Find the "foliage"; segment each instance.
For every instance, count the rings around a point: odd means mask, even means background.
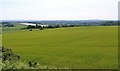
[[[16,53],[13,53],[11,49],[9,49],[2,47],[2,58],[3,62],[7,60],[10,61],[19,61],[20,60],[20,56],[15,54]]]
[[[2,47],[2,68],[5,69],[23,69],[32,68],[30,67],[34,68],[40,65],[39,64],[38,62],[34,62],[29,61],[29,63],[24,62],[22,61],[21,60],[19,55],[17,55],[14,53],[13,52],[11,49],[6,48]],[[31,62],[31,65],[30,63]]]

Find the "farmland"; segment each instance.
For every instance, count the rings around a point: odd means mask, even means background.
[[[52,66],[62,68],[73,68],[71,69],[77,68],[81,69],[88,68],[109,68],[109,69],[118,67],[118,27],[114,26],[88,26],[86,27],[81,27],[63,28],[49,29],[41,30],[35,29],[32,31],[26,30],[22,30],[18,31],[10,32],[3,33],[3,45],[7,48],[12,48],[14,52],[21,56],[22,60],[25,61],[33,60],[34,61],[38,61],[41,65]]]

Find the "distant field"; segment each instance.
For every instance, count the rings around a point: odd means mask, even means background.
[[[3,33],[10,32],[20,31],[20,29],[25,27],[25,26],[17,24],[16,23],[15,27],[2,27],[2,29]]]
[[[28,30],[23,30],[15,32],[8,32],[3,34],[3,45],[8,48],[12,48],[14,51],[16,53],[20,55],[24,61],[30,60],[39,61],[40,64],[42,65],[53,66],[61,68],[77,68],[81,69],[86,68],[109,68],[117,68],[118,66],[118,30],[117,30],[118,28],[114,26],[109,26],[103,27],[97,26],[99,27],[82,27],[64,28],[53,29],[37,30],[30,31]]]

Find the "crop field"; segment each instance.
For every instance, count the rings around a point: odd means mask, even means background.
[[[51,66],[61,68],[67,68],[76,69],[76,68],[80,69],[84,69],[88,68],[95,69],[101,68],[106,69],[114,69],[118,67],[118,27],[114,26],[89,26],[87,27],[79,27],[65,28],[47,29],[41,30],[37,29],[31,30],[33,31],[26,30],[22,30],[13,32],[9,32],[3,33],[3,46],[7,48],[12,48],[15,53],[21,56],[21,59],[24,61],[28,61],[30,60],[37,61],[42,65]]]

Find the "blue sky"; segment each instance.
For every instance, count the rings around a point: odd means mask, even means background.
[[[1,12],[0,15],[2,15],[2,20],[81,20],[94,19],[111,20],[117,20],[118,18],[118,1],[120,0],[1,0],[0,3],[1,6],[0,7]]]

